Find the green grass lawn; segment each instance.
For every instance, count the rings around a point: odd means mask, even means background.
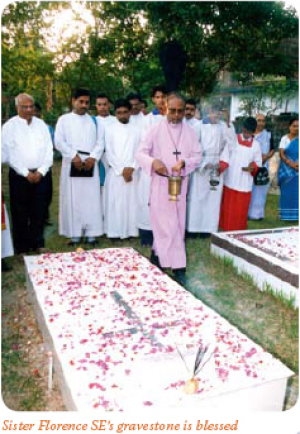
[[[248,275],[240,276],[228,260],[220,260],[210,255],[210,240],[188,239],[186,243],[188,263],[187,272],[188,280],[186,288],[205,303],[219,313],[248,336],[278,358],[295,372],[298,373],[298,310],[292,309],[288,304],[266,292],[260,292]],[[13,270],[2,275],[2,394],[5,404],[15,410],[60,410],[64,409],[60,393],[55,382],[52,393],[47,392],[46,382],[47,362],[42,339],[32,307],[27,296],[23,260],[19,257],[14,257],[9,260]],[[53,168],[54,194],[51,209],[51,218],[54,225],[46,227],[46,246],[52,251],[69,251],[73,249],[66,245],[66,240],[58,235],[57,219],[58,215],[58,189],[60,169],[60,162],[56,161]],[[278,195],[268,195],[265,220],[258,222],[249,222],[249,229],[259,229],[290,226],[288,222],[281,222],[278,218]],[[114,242],[104,237],[100,240],[99,248],[132,246],[146,257],[150,257],[150,248],[142,248],[139,239]],[[285,409],[289,408],[295,404],[298,394],[298,375],[289,382]],[[5,197],[8,204],[7,169],[4,169],[2,181]]]

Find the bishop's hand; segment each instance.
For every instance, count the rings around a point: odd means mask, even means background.
[[[154,159],[152,165],[152,167],[153,171],[161,175],[167,175],[168,173],[167,167],[165,166],[163,162],[158,159]]]
[[[172,171],[175,172],[176,172],[180,173],[181,169],[185,167],[185,161],[183,160],[179,160],[176,165],[172,167]]]

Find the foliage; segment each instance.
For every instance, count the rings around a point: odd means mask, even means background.
[[[15,95],[21,91],[29,91],[43,104],[53,97],[53,112],[69,109],[71,89],[80,86],[86,86],[93,90],[94,96],[98,90],[106,90],[114,99],[130,90],[138,90],[145,96],[149,96],[152,86],[163,82],[164,78],[158,57],[159,48],[166,42],[177,39],[185,50],[187,57],[185,74],[180,86],[181,91],[199,98],[210,94],[217,84],[220,71],[225,69],[235,72],[243,82],[249,82],[253,76],[269,74],[290,78],[297,68],[293,59],[280,48],[283,39],[298,36],[298,21],[295,10],[291,7],[285,7],[282,2],[166,2],[162,1],[154,2],[92,2],[12,2],[4,9],[2,19],[2,79],[5,84],[5,95]],[[85,26],[85,31],[76,31],[73,35],[61,40],[55,51],[50,51],[47,42],[53,31],[53,22],[65,8],[74,11],[73,21]],[[76,12],[75,4],[79,4],[91,13],[95,24],[87,23],[83,14]],[[47,88],[50,82],[52,87],[52,96]]]
[[[251,73],[258,74],[265,74],[270,73],[290,76],[296,68],[291,59],[286,56],[278,49],[282,40],[293,35],[297,37],[298,21],[294,10],[290,8],[285,9],[282,3],[276,2],[116,2],[112,3],[106,2],[104,8],[97,12],[103,18],[108,16],[112,21],[114,36],[122,35],[122,39],[126,41],[120,51],[120,59],[128,69],[134,70],[138,54],[158,65],[157,56],[158,47],[163,43],[176,38],[181,43],[187,54],[188,58],[185,77],[181,85],[182,89],[199,97],[211,93],[217,81],[219,72],[225,68],[231,71],[239,71],[247,75]],[[129,34],[137,23],[139,15],[145,18],[146,23],[140,31],[144,41],[151,39],[152,43],[138,47],[142,43]],[[127,45],[129,36],[131,41],[128,49]]]

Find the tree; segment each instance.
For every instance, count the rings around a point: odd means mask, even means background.
[[[246,115],[250,116],[255,115],[260,112],[265,112],[267,116],[275,113],[278,109],[282,109],[284,113],[288,112],[289,104],[290,100],[295,97],[298,92],[298,83],[291,80],[278,80],[276,81],[267,81],[264,83],[255,83],[255,86],[249,87],[247,91],[240,101],[240,108],[244,113]],[[266,102],[266,98],[268,98],[268,105]]]
[[[45,50],[43,44],[43,36],[38,30],[40,21],[44,12],[48,8],[48,4],[39,5],[35,2],[10,3],[4,10],[2,17],[2,84],[4,83],[3,95],[6,100],[6,117],[8,117],[13,109],[13,100],[16,95],[21,92],[27,92],[32,94],[35,98],[44,103],[47,97],[47,81],[51,80],[54,74],[53,55]]]
[[[52,31],[51,23],[63,8],[73,9],[73,2],[13,2],[4,9],[2,20],[2,43],[3,69],[2,76],[8,95],[14,95],[20,91],[30,91],[44,103],[47,97],[48,83],[53,83],[53,100],[56,111],[69,106],[71,89],[78,86],[89,86],[95,93],[99,90],[108,90],[113,99],[131,90],[139,90],[145,97],[154,85],[165,82],[158,55],[160,48],[167,42],[178,40],[186,52],[186,67],[180,86],[181,91],[199,98],[205,97],[213,91],[217,84],[220,72],[225,69],[237,73],[244,83],[248,83],[258,76],[269,74],[291,79],[298,67],[297,62],[280,48],[283,40],[288,37],[298,37],[298,20],[295,9],[291,7],[286,8],[282,2],[179,2],[173,1],[137,2],[78,2],[91,12],[95,24],[86,27],[86,32],[76,33],[62,42],[55,52],[50,52],[46,44],[47,36]],[[77,13],[74,19],[83,22],[84,18]]]

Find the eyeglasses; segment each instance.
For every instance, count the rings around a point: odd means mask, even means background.
[[[171,114],[177,114],[175,113],[179,114],[183,114],[185,110],[183,109],[178,109],[168,108],[168,113]]]
[[[19,108],[24,109],[33,109],[34,107],[34,105],[19,105]]]

